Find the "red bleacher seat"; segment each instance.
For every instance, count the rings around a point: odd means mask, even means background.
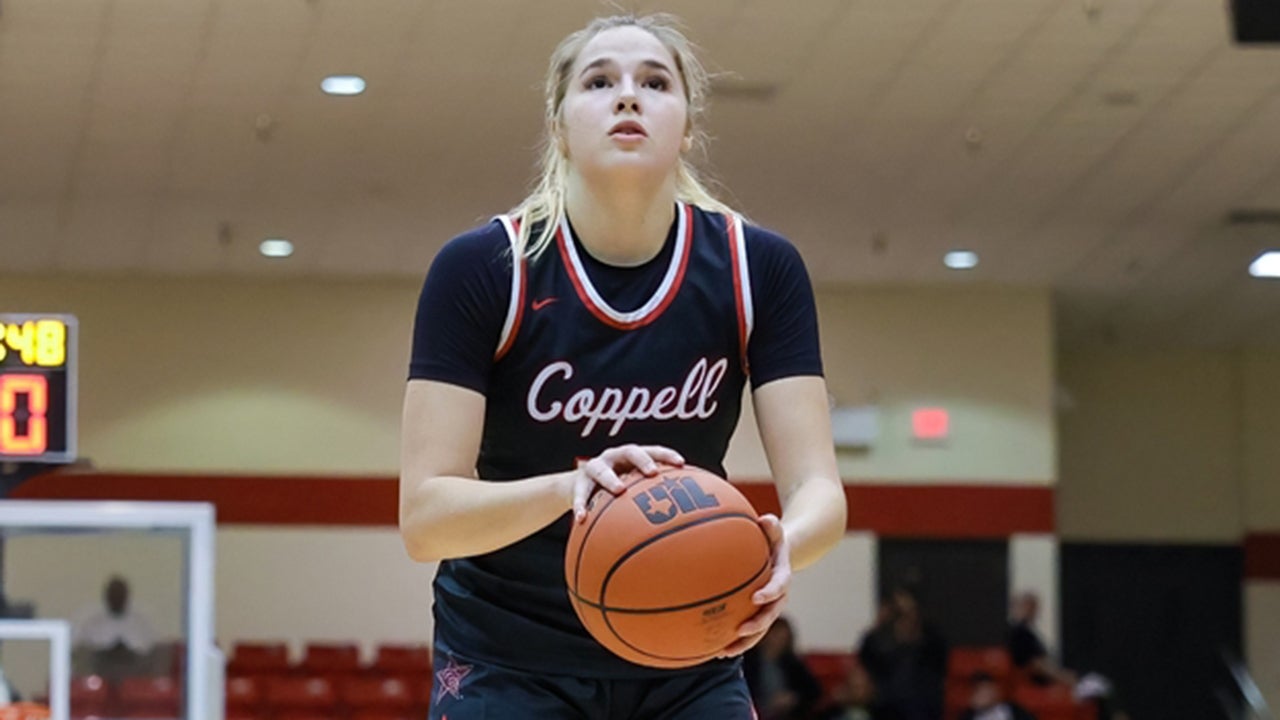
[[[1014,688],[1012,700],[1033,714],[1040,720],[1080,720],[1097,716],[1092,703],[1081,703],[1076,701],[1070,686],[1061,683],[1047,686],[1023,685]]]
[[[351,712],[350,716],[350,720],[420,720],[424,716],[412,711],[397,711],[385,709],[378,709],[356,709]]]
[[[972,697],[972,688],[970,682],[964,681],[948,680],[945,685],[944,706],[944,720],[956,720],[970,705]]]
[[[359,649],[355,643],[308,643],[305,647],[304,655],[297,668],[304,673],[310,675],[342,675],[355,673],[360,670]]]
[[[69,695],[71,714],[73,718],[83,718],[103,716],[108,714],[112,697],[111,688],[104,678],[98,675],[75,676],[71,680]]]
[[[264,679],[259,676],[235,676],[227,678],[226,683],[225,705],[229,713],[233,710],[256,713],[263,707],[264,693]]]
[[[335,709],[332,708],[323,710],[318,709],[312,710],[285,710],[279,711],[271,715],[271,720],[343,720],[343,715]]]
[[[236,642],[233,646],[233,651],[227,667],[228,676],[243,675],[259,675],[282,674],[290,671],[288,648],[285,642]]]
[[[856,656],[851,653],[810,652],[803,655],[801,659],[819,682],[823,691],[823,697],[820,701],[820,707],[829,707],[834,705],[834,692],[848,681],[849,672],[857,662]]]
[[[432,701],[433,687],[433,676],[429,674],[424,678],[408,678],[413,702],[413,708],[420,713],[425,715]]]
[[[408,714],[413,709],[415,702],[410,682],[402,678],[369,676],[345,678],[339,686],[342,703],[351,710],[383,710],[394,713]]]
[[[1004,684],[1008,683],[1012,668],[1012,662],[1006,649],[1001,646],[956,647],[950,651],[948,662],[948,677],[967,682],[975,672],[983,671],[991,675],[997,682]]]
[[[121,716],[131,718],[175,718],[181,715],[182,696],[180,685],[167,675],[157,677],[128,677],[120,681],[118,696]]]
[[[297,715],[310,713],[321,714],[333,714],[337,705],[337,696],[333,684],[327,677],[313,676],[277,676],[268,678],[266,682],[266,706],[272,716],[278,717],[284,714]]]
[[[409,675],[416,676],[430,675],[432,664],[431,651],[428,645],[405,645],[385,644],[377,647],[375,657],[369,668],[373,672],[381,674],[399,676]]]

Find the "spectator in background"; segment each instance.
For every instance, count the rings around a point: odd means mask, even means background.
[[[790,621],[785,617],[779,617],[770,627],[761,641],[744,655],[743,670],[755,706],[761,720],[806,720],[811,717],[823,693],[820,683],[796,652],[794,632]]]
[[[851,664],[844,682],[835,688],[833,695],[835,706],[831,712],[822,716],[826,720],[887,720],[889,715],[878,707],[873,684],[865,668],[858,662]]]
[[[942,716],[944,689],[949,648],[945,639],[938,629],[923,617],[917,592],[910,586],[902,584],[895,587],[889,596],[887,608],[880,621],[863,636],[857,651],[860,660],[871,678],[881,715],[890,720],[939,720]]]
[[[145,666],[155,646],[155,633],[147,619],[130,607],[130,592],[128,582],[119,576],[111,576],[103,589],[103,605],[88,612],[76,623],[73,633],[73,644],[79,654],[88,653],[88,671],[110,678],[145,672]]]
[[[1058,683],[1075,686],[1078,680],[1076,673],[1059,666],[1050,655],[1035,626],[1039,608],[1039,598],[1034,592],[1026,591],[1015,596],[1011,604],[1010,624],[1007,636],[1007,646],[1013,665],[1025,674],[1030,681],[1039,685],[1048,685]]]
[[[972,693],[970,704],[960,716],[959,720],[1036,720],[1035,716],[1016,704],[1005,700],[1000,686],[990,673],[976,672],[971,679]]]
[[[1110,720],[1124,720],[1129,716],[1117,707],[1117,700],[1111,680],[1097,673],[1091,672],[1081,677],[1076,671],[1062,667],[1053,658],[1035,628],[1039,610],[1039,598],[1034,592],[1024,591],[1013,598],[1011,603],[1010,624],[1007,636],[1007,646],[1013,665],[1032,683],[1043,686],[1057,684],[1070,686],[1077,700],[1095,700],[1098,704],[1100,717]]]

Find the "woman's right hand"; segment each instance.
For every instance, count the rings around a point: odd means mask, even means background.
[[[626,490],[620,476],[636,468],[648,476],[657,475],[659,463],[677,466],[684,465],[684,458],[677,452],[665,446],[628,444],[607,449],[589,460],[580,464],[573,476],[571,500],[576,523],[585,519],[587,501],[597,485],[617,496]]]

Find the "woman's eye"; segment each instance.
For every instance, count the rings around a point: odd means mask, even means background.
[[[606,77],[602,76],[595,76],[587,80],[585,87],[588,89],[599,89],[607,87],[609,83]]]
[[[657,90],[666,90],[669,85],[668,81],[664,78],[660,77],[654,77],[649,79],[645,82],[645,86]]]

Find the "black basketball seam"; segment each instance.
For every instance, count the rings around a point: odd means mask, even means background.
[[[710,596],[704,599],[682,605],[653,608],[633,608],[608,606],[601,603],[593,602],[575,594],[575,596],[581,604],[605,613],[613,613],[634,615],[655,614],[689,609],[710,602],[721,599],[735,593],[751,583],[763,572],[768,569],[771,559],[770,557],[749,579],[737,586],[718,595]]]
[[[684,530],[718,519],[739,517],[758,523],[757,518],[744,513],[722,513],[703,518],[665,531],[634,547],[616,561],[607,574],[601,588],[601,599],[604,599],[610,579],[618,567],[622,565],[630,556],[659,540]],[[609,619],[609,612],[617,612],[602,604],[592,606],[600,611],[603,619],[611,634],[627,647],[642,655],[660,660],[679,661],[700,659],[706,656],[674,657],[659,655],[643,650],[631,644],[616,631]],[[711,598],[704,599],[690,605],[661,609],[668,612],[674,609],[685,609],[717,600],[733,593],[748,585],[757,578],[767,569],[771,561],[771,556],[765,560],[765,564],[749,579],[733,590]],[[626,612],[623,614],[651,614],[659,611]],[[771,544],[765,534],[766,548],[771,549]]]
[[[709,658],[709,656],[691,656],[677,657],[661,655],[646,651],[635,646],[622,637],[613,627],[608,618],[608,610],[601,610],[602,616],[612,635],[629,648],[642,655],[657,659],[675,661],[693,660],[703,658]],[[756,573],[752,578],[738,588],[744,587],[757,578],[769,567],[767,562]],[[693,605],[711,602],[725,596],[721,595]]]

